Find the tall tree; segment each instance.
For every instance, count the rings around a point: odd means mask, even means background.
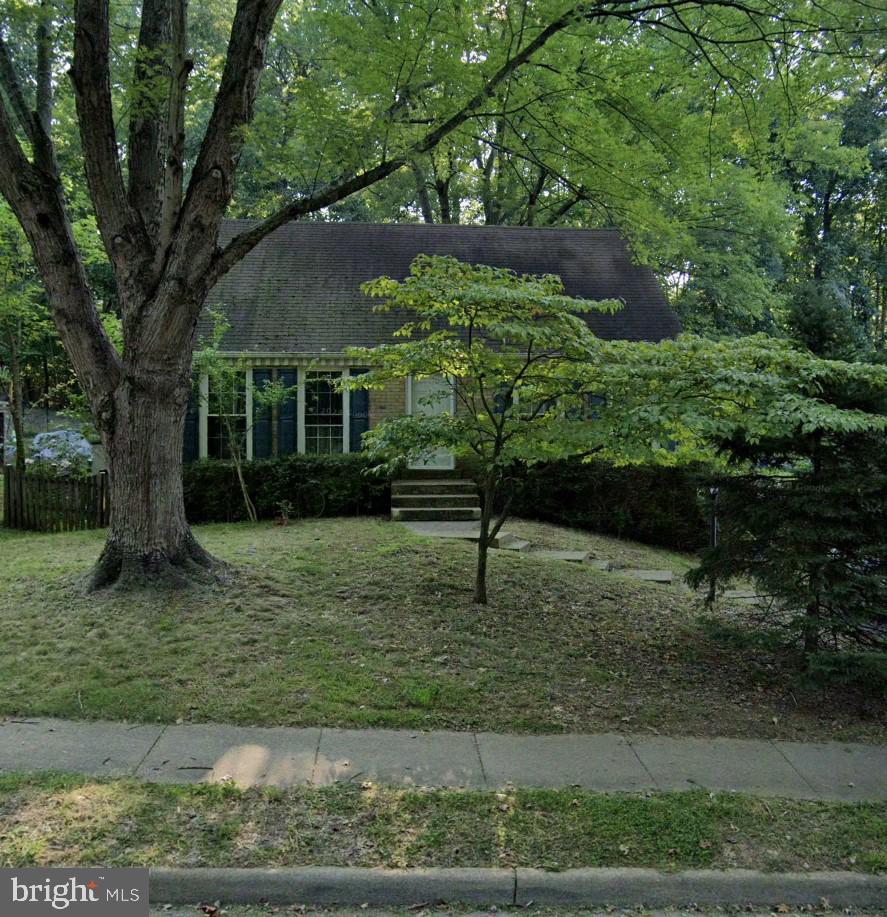
[[[884,243],[887,230],[887,80],[883,62],[870,78],[852,72],[845,80],[844,94],[825,111],[804,119],[782,137],[784,166],[800,219],[789,286],[789,324],[794,335],[813,351],[826,356],[851,359],[884,346],[887,266]]]
[[[203,86],[213,71],[190,52],[186,0],[143,0],[128,76],[118,72],[111,50],[110,0],[75,0],[70,71],[83,166],[99,232],[113,274],[123,327],[124,349],[114,347],[104,328],[74,235],[54,131],[53,102],[62,55],[53,59],[54,6],[42,0],[36,7],[20,7],[0,25],[0,190],[24,229],[43,280],[56,326],[89,402],[109,458],[112,516],[107,542],[91,581],[95,587],[140,578],[181,580],[214,572],[218,564],[195,540],[185,519],[181,475],[181,447],[196,323],[206,295],[221,276],[278,226],[324,209],[407,168],[495,102],[508,80],[530,62],[544,64],[564,37],[581,32],[591,44],[606,41],[613,25],[633,33],[649,28],[695,48],[718,71],[730,71],[741,48],[773,48],[775,62],[813,38],[824,48],[835,33],[867,22],[869,5],[861,0],[842,0],[831,13],[795,0],[603,0],[493,7],[482,4],[330,3],[303,13],[314,45],[331,53],[303,61],[302,76],[290,89],[291,110],[307,113],[310,130],[297,130],[303,157],[281,163],[281,174],[295,176],[265,220],[222,246],[218,242],[220,225],[234,193],[236,171],[247,139],[255,130],[256,96],[270,34],[282,0],[237,0],[211,111],[191,155],[186,119],[191,69],[200,69]],[[32,17],[35,65],[23,75],[15,51],[24,46],[21,8]],[[361,71],[361,54],[367,65],[358,88],[342,74]],[[503,20],[506,31],[489,32],[490,18]],[[282,17],[283,28],[301,13],[289,9]],[[117,90],[122,81],[129,87],[124,106]]]

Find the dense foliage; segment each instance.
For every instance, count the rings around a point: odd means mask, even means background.
[[[784,631],[788,640],[801,647],[809,663],[824,650],[863,650],[882,653],[882,681],[887,687],[887,463],[887,442],[882,432],[873,434],[788,436],[741,448],[752,461],[746,473],[724,477],[719,493],[720,545],[703,553],[702,563],[692,576],[697,583],[714,579],[723,583],[735,577],[750,577],[768,602],[763,618],[767,626]]]
[[[242,463],[242,473],[252,498],[258,518],[265,519],[286,517],[292,520],[307,516],[361,515],[386,512],[390,505],[388,479],[370,472],[371,464],[363,454],[324,456],[295,455]],[[205,460],[184,466],[184,491],[188,518],[194,522],[226,522],[245,520],[247,516],[237,469],[231,461]]]
[[[536,465],[518,472],[514,484],[516,492],[510,509],[518,516],[585,529],[682,551],[695,551],[707,543],[708,508],[704,494],[708,476],[692,469],[647,465],[617,467],[607,462],[597,461],[584,462],[575,459]]]

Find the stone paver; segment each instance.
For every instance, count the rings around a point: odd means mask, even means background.
[[[187,724],[170,726],[12,718],[0,721],[0,772],[57,770],[101,776],[133,775],[154,782],[193,783],[231,780],[241,785],[327,785],[340,781],[368,781],[399,786],[471,787],[538,786],[580,786],[594,791],[683,790],[698,788],[800,798],[847,800],[887,800],[887,746],[840,743],[806,743],[642,736],[594,735],[529,736],[415,731],[237,727],[223,724]]]
[[[626,576],[645,581],[664,584],[669,584],[673,582],[674,576],[671,570],[622,569],[615,571],[621,575]]]
[[[589,559],[589,552],[585,551],[557,550],[534,550],[530,552],[531,556],[541,558],[548,560],[555,560],[579,563],[583,563]]]
[[[508,533],[500,533],[497,538],[496,549],[523,552],[529,551],[531,547],[530,541],[518,538]]]
[[[807,743],[775,742],[776,746],[797,770],[801,772],[818,794],[830,798],[853,801],[860,800],[887,800],[887,746],[871,746],[855,743]]]
[[[695,788],[741,791],[776,796],[811,798],[817,795],[810,783],[792,766],[771,742],[750,740],[650,737],[632,739],[632,747],[651,774],[659,788],[665,790],[683,790]]]
[[[238,727],[221,725],[194,724],[168,727],[139,767],[136,776],[155,782],[174,783],[188,783],[232,781],[241,786],[269,785],[283,787],[309,784],[311,780],[320,737],[320,729]]]
[[[163,725],[136,725],[123,723],[81,722],[52,719],[23,719],[0,721],[0,771],[25,771],[61,769],[104,776],[122,776],[131,774],[163,731]]]
[[[406,786],[465,787],[483,787],[485,782],[474,736],[468,733],[434,732],[428,733],[387,730],[365,730],[323,729],[313,782],[319,785],[348,781],[367,781]]]
[[[603,791],[614,790],[637,790],[656,787],[627,740],[617,735],[514,736],[480,733],[477,739],[488,784],[494,788],[507,785],[548,787],[575,786]]]
[[[478,521],[453,521],[442,520],[424,522],[402,521],[401,523],[413,532],[423,536],[475,541],[480,538],[480,529]],[[529,543],[517,538],[507,531],[500,531],[490,547],[523,551],[529,547]]]
[[[429,537],[454,538],[458,539],[477,540],[479,536],[479,524],[475,521],[430,521],[428,522],[402,522],[408,529],[417,534]]]

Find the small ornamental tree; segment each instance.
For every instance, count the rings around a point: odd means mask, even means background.
[[[397,332],[404,342],[350,351],[351,361],[370,367],[370,371],[346,382],[352,388],[379,388],[397,379],[438,377],[446,381],[441,393],[454,396],[455,412],[419,413],[383,422],[364,435],[365,446],[389,468],[443,448],[473,465],[482,496],[474,601],[487,604],[487,552],[507,516],[508,500],[503,498],[510,469],[517,463],[525,464],[590,453],[600,447],[591,444],[586,417],[587,394],[577,383],[580,368],[593,357],[599,342],[579,312],[613,312],[621,305],[614,301],[595,302],[567,297],[560,279],[554,276],[520,276],[506,269],[468,265],[448,257],[419,256],[412,264],[409,277],[402,282],[384,277],[363,285],[365,293],[383,300],[376,310],[408,309],[411,317]]]

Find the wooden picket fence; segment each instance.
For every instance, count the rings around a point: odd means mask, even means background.
[[[20,472],[12,466],[3,467],[4,489],[4,523],[7,527],[48,532],[58,532],[103,527],[108,524],[110,510],[107,475],[99,474],[86,478],[52,478]]]

